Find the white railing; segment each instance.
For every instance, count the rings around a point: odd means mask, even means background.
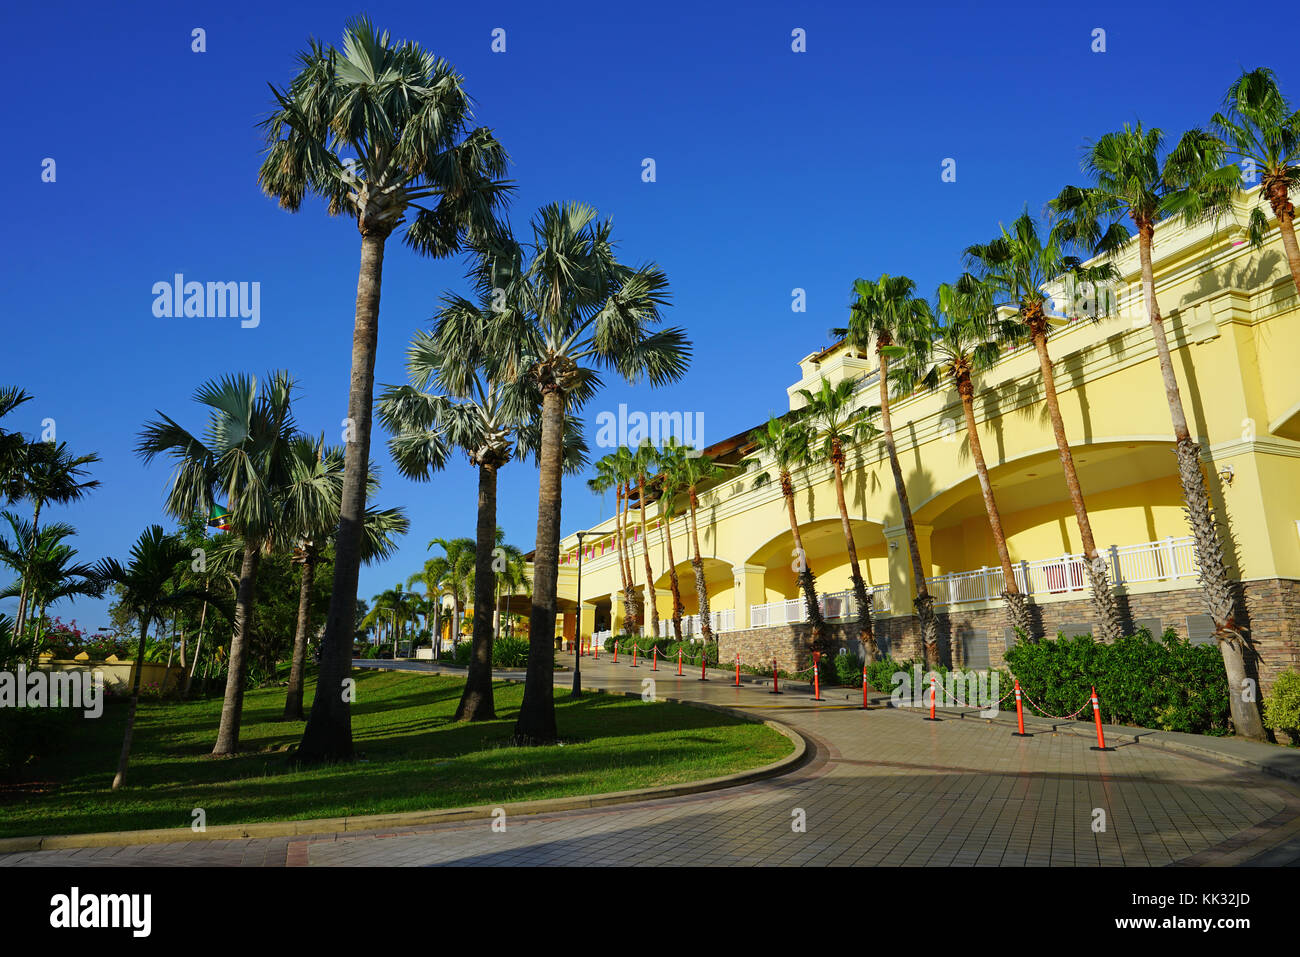
[[[710,622],[713,633],[717,633],[735,630],[735,609],[722,609],[710,611]],[[682,616],[682,638],[697,636],[702,634],[701,617],[697,615]],[[672,618],[661,618],[659,622],[659,637],[664,638],[674,637]]]
[[[754,628],[805,621],[807,617],[807,605],[802,597],[752,605],[750,609],[750,627]],[[819,605],[825,621],[846,621],[857,620],[857,603],[855,593],[851,589],[833,593],[825,593],[819,596]],[[889,585],[883,584],[870,587],[873,613],[889,610]]]
[[[1161,541],[1122,546],[1112,546],[1101,553],[1106,560],[1113,585],[1170,580],[1194,576],[1196,572],[1194,546],[1192,537],[1170,538]],[[1018,589],[1025,594],[1050,595],[1085,591],[1088,587],[1086,562],[1082,554],[1066,554],[1057,558],[1018,562],[1012,566]],[[984,567],[977,570],[941,575],[928,580],[929,589],[937,604],[957,604],[998,599],[1006,586],[1001,567]]]
[[[602,631],[593,632],[591,639],[593,645],[598,645],[603,648],[605,640],[612,636],[612,630],[606,630]]]

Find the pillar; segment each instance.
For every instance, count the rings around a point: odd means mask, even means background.
[[[733,566],[734,593],[735,599],[735,616],[737,629],[745,629],[751,627],[750,604],[763,604],[766,600],[765,585],[765,566],[741,563]]]

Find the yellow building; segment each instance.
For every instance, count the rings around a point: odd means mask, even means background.
[[[1225,559],[1242,592],[1240,606],[1261,659],[1259,670],[1266,687],[1278,669],[1300,665],[1300,304],[1275,230],[1263,250],[1250,248],[1243,228],[1223,222],[1190,228],[1174,222],[1158,229],[1155,242],[1156,288],[1192,433],[1199,442],[1217,519],[1227,526]],[[1118,308],[1108,319],[1062,322],[1049,340],[1062,410],[1099,549],[1108,556],[1121,607],[1131,624],[1173,629],[1195,641],[1209,640],[1210,624],[1196,586],[1194,559],[1176,474],[1170,418],[1141,294],[1136,244],[1118,263]],[[1001,575],[954,390],[900,397],[890,408],[926,572],[947,647],[971,667],[1000,663],[1008,636],[1001,600]],[[1081,547],[1045,405],[1036,356],[1029,345],[1009,352],[976,382],[977,422],[1013,560],[1045,634],[1087,632],[1096,621],[1078,560]],[[788,518],[776,482],[755,489],[752,474],[737,474],[702,493],[699,528],[711,608],[723,660],[782,657],[782,667],[803,665],[806,641],[796,580]],[[845,488],[860,562],[873,591],[875,626],[895,657],[919,657],[912,573],[883,442],[851,452]],[[849,568],[829,465],[796,474],[798,517],[807,554],[830,619],[848,608]],[[623,629],[613,516],[586,536],[582,573],[582,635]],[[840,344],[801,359],[799,379],[786,389],[791,410],[801,403],[796,391],[850,378],[862,380],[862,404],[876,403],[876,362]],[[562,542],[558,601],[566,639],[574,633],[578,539],[571,533]],[[653,504],[649,545],[661,620],[671,615],[664,522]],[[673,522],[673,548],[688,616],[698,610],[685,520]],[[726,463],[748,454],[744,433],[707,449]],[[856,649],[856,630],[847,618],[831,637]],[[640,535],[633,522],[634,572],[644,588]],[[1254,194],[1245,195],[1235,221],[1244,222]]]

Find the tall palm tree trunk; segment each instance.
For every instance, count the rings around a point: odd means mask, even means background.
[[[706,642],[715,640],[711,624],[711,614],[706,580],[698,537],[697,508],[698,501],[695,488],[689,489],[689,512],[693,550],[692,562],[694,571],[697,596],[697,606],[700,619],[701,634]]]
[[[878,346],[880,407],[882,430],[900,507],[916,589],[915,605],[919,621],[924,657],[927,665],[933,666],[938,663],[938,630],[936,617],[933,610],[933,597],[929,592],[921,560],[912,512],[897,453],[890,414],[888,388],[888,359]]]
[[[22,635],[28,612],[31,595],[29,589],[29,579],[31,568],[31,561],[38,541],[39,525],[39,518],[42,507],[39,501],[34,505],[34,515],[31,539],[28,550],[28,565],[23,571],[23,582],[20,591],[19,602],[14,621],[14,634],[16,639]]]
[[[803,592],[808,616],[811,626],[811,648],[815,651],[823,651],[824,620],[816,589],[815,577],[812,571],[803,545],[796,513],[793,483],[789,473],[783,471],[780,476],[781,489],[786,506],[791,527],[793,541],[799,565],[798,581]]]
[[[564,397],[557,386],[547,386],[543,393],[538,516],[529,635],[529,657],[524,694],[514,732],[516,743],[526,745],[554,743],[557,738],[553,691],[554,644],[561,510],[561,488]]]
[[[186,676],[183,692],[183,697],[189,697],[198,662],[202,652],[206,614],[208,603],[205,598],[202,606],[198,637],[192,664]]]
[[[291,667],[283,716],[284,720],[303,720],[303,691],[306,651],[310,625],[310,601],[315,572],[315,561],[309,554],[304,560],[300,578],[300,594]]]
[[[649,609],[649,620],[650,636],[654,639],[658,637],[659,617],[657,607],[657,599],[651,563],[649,557],[649,541],[646,520],[645,497],[645,485],[643,477],[638,477],[638,489],[643,563],[646,576],[646,599]]]
[[[675,562],[672,543],[672,533],[670,520],[665,517],[664,524],[669,568],[670,584],[673,606],[671,621],[673,629],[674,639],[679,642],[682,640],[682,632],[681,619],[683,607],[680,597],[680,587]]]
[[[1248,645],[1242,628],[1237,624],[1234,595],[1223,561],[1222,550],[1200,462],[1199,445],[1192,439],[1181,400],[1180,390],[1173,367],[1163,321],[1155,294],[1151,245],[1154,228],[1147,222],[1138,225],[1143,291],[1175,434],[1179,477],[1186,508],[1185,513],[1193,535],[1202,594],[1215,626],[1215,637],[1222,653],[1229,690],[1231,715],[1237,734],[1256,740],[1267,740],[1257,702],[1242,700],[1242,692],[1247,680],[1246,657]],[[1295,237],[1292,232],[1290,253],[1294,250]],[[1292,260],[1293,273],[1300,263]]]
[[[246,541],[242,561],[225,694],[221,713],[217,739],[212,752],[214,756],[234,755],[237,751],[245,687],[247,654],[254,610],[254,591],[260,556],[259,543]]]
[[[1029,326],[1033,343],[1038,355],[1049,414],[1067,487],[1078,525],[1090,583],[1092,600],[1099,616],[1099,626],[1105,640],[1114,641],[1122,637],[1123,627],[1118,606],[1111,588],[1105,560],[1097,551],[1087,511],[1060,411],[1054,380],[1054,368],[1047,349],[1046,336],[1046,319],[1040,315],[1030,318]]]
[[[991,533],[998,555],[1004,577],[1003,599],[1006,604],[1007,624],[1027,640],[1033,637],[1032,624],[1027,605],[1026,597],[1018,588],[998,507],[991,484],[976,425],[973,406],[973,385],[968,375],[961,375],[956,383],[962,406],[969,443],[983,497]]]
[[[872,596],[867,590],[861,571],[844,492],[843,479],[844,452],[836,439],[833,443],[831,459],[833,465],[836,496],[851,569],[851,580],[855,596],[856,612],[860,640],[869,659],[873,661],[879,659],[879,648],[874,636],[871,618],[871,608]]]
[[[136,719],[144,658],[148,615],[142,615],[140,632],[132,691],[118,766],[110,789],[116,790],[124,784],[133,740],[134,727]]]
[[[1265,185],[1265,192],[1276,217],[1289,267],[1297,295],[1300,295],[1300,252],[1294,227],[1294,206],[1289,200],[1289,185],[1284,178],[1279,177]]]
[[[349,700],[344,694],[344,679],[351,674],[352,642],[361,556],[372,417],[374,366],[376,353],[384,245],[389,231],[363,227],[355,313],[348,414],[351,430],[345,445],[345,464],[338,531],[335,542],[333,587],[325,631],[322,641],[317,691],[298,753],[298,759],[309,762],[349,760],[353,757]]]
[[[630,484],[623,486],[623,503],[619,516],[620,541],[622,545],[621,557],[625,565],[625,579],[623,599],[625,611],[625,628],[628,634],[632,634],[640,631],[642,618],[640,600],[637,594],[632,560],[633,546],[629,539]]]
[[[496,588],[496,573],[493,566],[497,524],[497,464],[485,462],[479,465],[478,507],[476,536],[473,637],[467,679],[453,721],[478,721],[495,719],[492,673],[493,620],[486,610],[494,606],[493,595]]]

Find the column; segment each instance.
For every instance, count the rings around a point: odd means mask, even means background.
[[[751,627],[750,605],[764,603],[766,599],[765,586],[765,566],[741,563],[733,566],[736,629],[745,629]]]

